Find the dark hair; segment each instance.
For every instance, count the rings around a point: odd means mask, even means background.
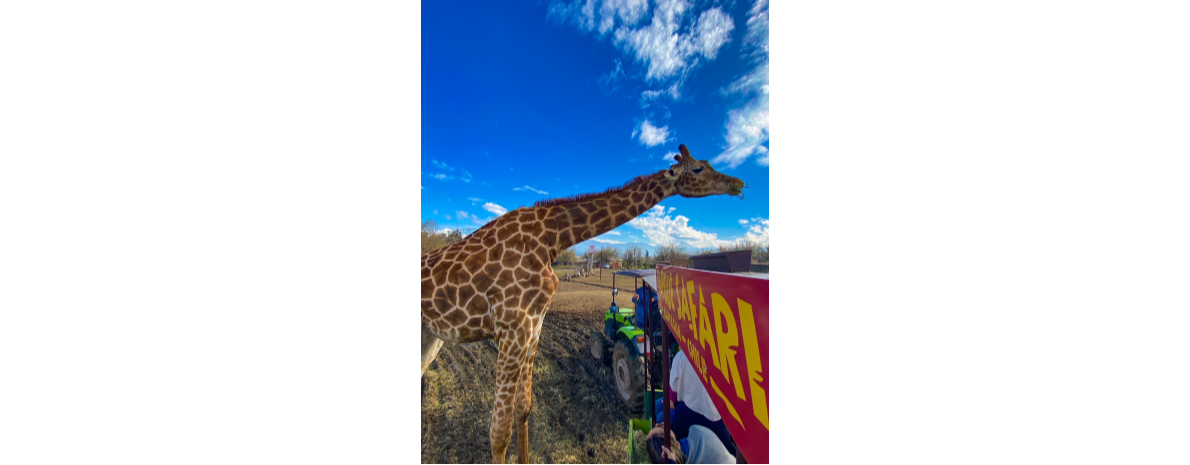
[[[664,440],[662,435],[654,435],[646,439],[646,448],[651,462],[655,464],[674,463],[685,463],[685,455],[682,453],[680,445],[676,440],[671,441],[669,449],[677,456],[678,461],[663,459],[662,449],[664,445]],[[671,440],[673,435],[671,431]]]

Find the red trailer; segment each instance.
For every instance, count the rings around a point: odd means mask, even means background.
[[[661,360],[671,360],[668,352],[670,338],[674,338],[695,368],[741,453],[748,463],[765,463],[769,462],[768,375],[769,348],[768,301],[768,273],[726,273],[663,265],[658,265],[656,275],[645,280],[657,294],[663,321]],[[661,379],[665,398],[669,396],[669,363],[662,363]],[[665,438],[669,437],[670,411],[666,402],[665,411]]]

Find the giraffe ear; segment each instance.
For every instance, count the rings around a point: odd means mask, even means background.
[[[690,154],[687,148],[684,144],[680,144],[679,146],[679,150],[682,156],[685,157],[690,157]]]

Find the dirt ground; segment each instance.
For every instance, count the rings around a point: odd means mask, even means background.
[[[562,281],[544,321],[533,373],[533,403],[529,421],[530,463],[625,463],[628,420],[633,417],[615,395],[611,370],[591,357],[588,350],[589,333],[602,330],[603,315],[611,301],[612,273],[603,269],[603,277],[577,278],[572,282]],[[497,354],[495,340],[456,346],[444,346],[422,378],[422,430],[421,447],[423,463],[491,463],[488,431],[494,395],[494,370]],[[616,277],[616,284],[621,290],[617,300],[618,305],[631,307],[632,278]],[[506,460],[514,464],[519,454],[514,433]],[[559,277],[573,269],[556,269]]]

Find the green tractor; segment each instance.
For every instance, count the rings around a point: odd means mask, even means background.
[[[634,270],[616,272],[613,276],[613,300],[605,314],[603,331],[591,332],[590,353],[597,360],[605,364],[610,361],[614,377],[616,394],[631,411],[640,411],[645,403],[646,377],[646,355],[652,355],[653,351],[647,345],[646,329],[637,326],[644,318],[633,308],[621,308],[614,302],[619,289],[615,287],[615,275],[624,275],[633,276],[636,293],[632,300],[637,304],[640,296],[653,294],[635,287],[636,279],[654,274],[656,270]],[[658,376],[656,368],[652,377]]]

